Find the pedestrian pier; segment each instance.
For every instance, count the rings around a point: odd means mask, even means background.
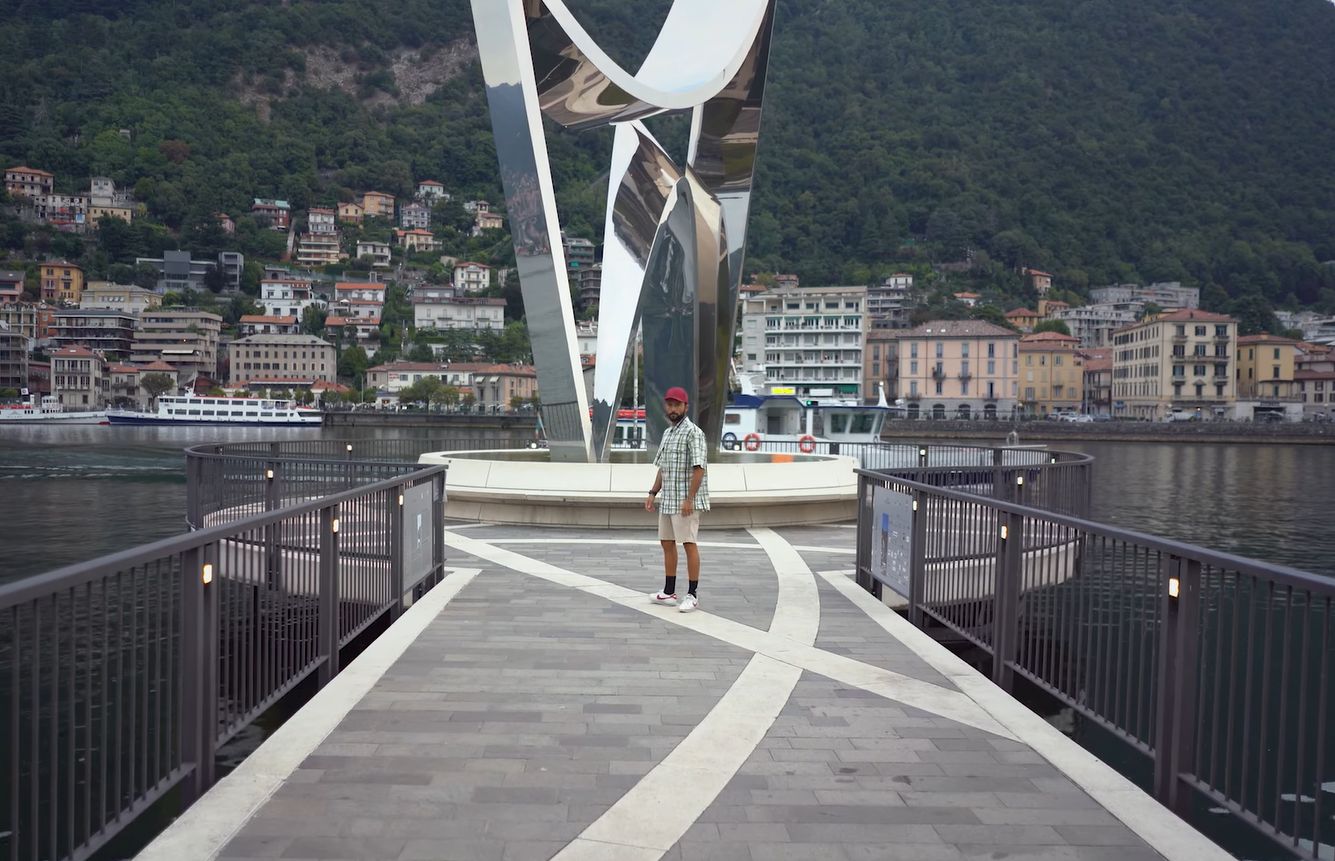
[[[655,861],[817,859],[1222,859],[1230,856],[859,587],[854,578],[855,528],[835,527],[709,531],[702,539],[701,609],[689,615],[648,603],[647,594],[662,585],[661,551],[653,534],[634,531],[581,531],[446,524],[446,576],[229,776],[212,789],[138,857],[142,859],[433,859],[437,861]]]

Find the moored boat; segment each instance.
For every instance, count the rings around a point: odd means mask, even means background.
[[[106,424],[108,420],[105,411],[84,411],[66,410],[57,397],[46,395],[37,400],[31,396],[23,403],[13,404],[0,404],[0,425],[9,424],[53,424],[68,425],[91,424]]]
[[[184,396],[158,398],[156,412],[140,412],[120,410],[109,411],[105,416],[112,425],[216,425],[319,426],[322,422],[322,413],[316,409],[301,407],[290,401],[261,398],[243,398]]]

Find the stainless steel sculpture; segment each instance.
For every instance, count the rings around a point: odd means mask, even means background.
[[[471,0],[547,431],[553,459],[574,461],[606,458],[636,328],[643,322],[649,445],[655,446],[666,424],[661,395],[670,386],[683,385],[690,393],[697,421],[716,447],[720,437],[734,337],[746,227],[775,0],[676,0],[640,70],[631,76],[600,49],[561,0]],[[574,318],[542,122],[542,114],[570,129],[616,125],[609,184],[592,417],[591,422],[576,349]],[[684,169],[669,156],[639,120],[659,113],[692,110],[690,144]]]

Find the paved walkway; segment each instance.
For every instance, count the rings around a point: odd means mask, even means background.
[[[142,858],[430,859],[437,861],[704,861],[1011,859],[1078,861],[1226,858],[1219,850],[859,589],[851,581],[853,528],[709,531],[702,536],[701,611],[690,615],[650,605],[645,594],[661,586],[661,552],[651,534],[459,525],[448,529],[450,575],[231,776],[180,819]]]

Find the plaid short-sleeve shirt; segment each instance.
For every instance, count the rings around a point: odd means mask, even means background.
[[[707,467],[707,446],[704,433],[690,419],[684,417],[676,426],[668,428],[664,433],[654,462],[662,474],[662,484],[658,502],[658,512],[665,514],[680,514],[683,502],[689,490],[694,467],[698,466],[705,469],[706,473],[693,500],[694,509],[698,511],[709,511]]]

